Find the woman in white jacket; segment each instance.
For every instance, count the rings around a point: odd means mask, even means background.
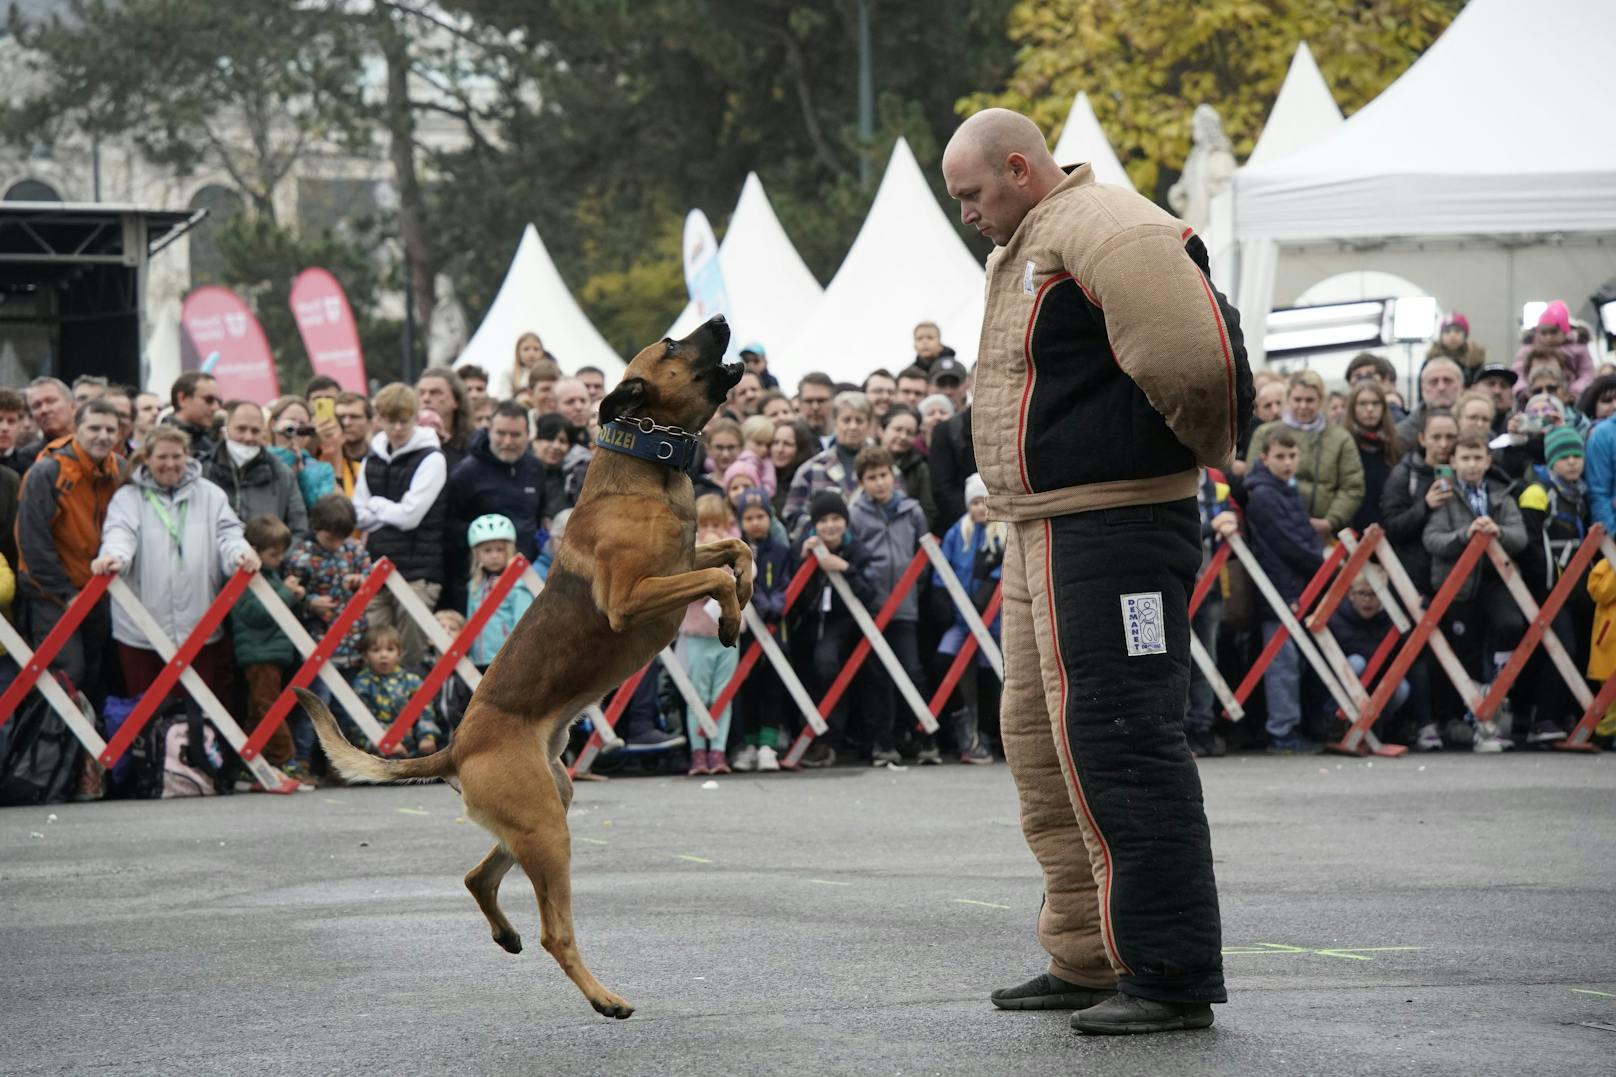
[[[201,465],[188,457],[189,437],[174,426],[157,425],[145,437],[140,461],[111,501],[103,528],[101,549],[91,568],[97,574],[124,574],[132,590],[171,641],[179,646],[200,621],[227,577],[241,566],[255,572],[260,565],[222,488],[202,477]],[[129,696],[143,695],[163,669],[164,661],[132,618],[115,603],[112,610],[113,632]],[[233,665],[230,643],[219,628],[191,665],[216,694],[226,699]]]

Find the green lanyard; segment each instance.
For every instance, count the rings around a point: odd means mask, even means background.
[[[160,499],[147,487],[142,492],[156,513],[174,543],[178,568],[183,568],[183,535],[188,507],[188,500],[177,501],[177,522],[170,516]]]

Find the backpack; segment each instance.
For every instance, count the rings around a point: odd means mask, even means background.
[[[214,731],[194,703],[187,699],[166,703],[130,746],[132,795],[139,798],[156,799],[213,795],[231,789],[223,782],[224,757]]]
[[[38,691],[29,693],[22,704],[0,731],[0,807],[67,802],[78,791],[81,749],[77,739],[62,719]],[[93,722],[93,712],[64,676],[57,675],[64,688]]]

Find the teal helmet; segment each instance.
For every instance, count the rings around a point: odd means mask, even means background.
[[[470,524],[467,534],[468,546],[472,548],[489,541],[502,540],[514,543],[517,537],[516,528],[507,516],[496,514],[489,514],[478,517]]]

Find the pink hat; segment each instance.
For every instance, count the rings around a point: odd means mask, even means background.
[[[726,490],[733,479],[739,476],[743,476],[749,480],[751,485],[755,487],[761,487],[761,480],[758,470],[749,460],[737,459],[725,471],[723,477],[723,485]]]
[[[1445,330],[1450,327],[1458,327],[1465,333],[1467,338],[1470,333],[1470,324],[1466,316],[1458,312],[1452,312],[1443,322],[1441,328]]]
[[[1570,333],[1570,320],[1568,308],[1562,300],[1555,300],[1548,303],[1540,317],[1538,323],[1539,327],[1551,325],[1558,327],[1562,333]]]

